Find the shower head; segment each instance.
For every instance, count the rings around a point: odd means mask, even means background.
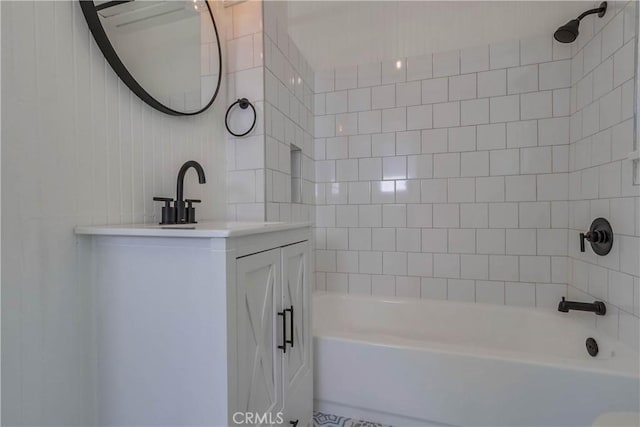
[[[559,42],[564,43],[570,43],[576,40],[576,39],[579,34],[579,25],[580,21],[576,19],[573,19],[557,29],[554,34],[554,38]]]
[[[607,7],[607,1],[602,2],[598,8],[589,10],[581,14],[578,18],[571,20],[564,25],[558,28],[554,34],[554,38],[559,42],[564,43],[570,43],[575,41],[579,34],[579,25],[581,20],[586,16],[597,13],[599,17],[603,17],[605,15]]]
[[[557,29],[555,33],[553,33],[553,37],[561,43],[570,43],[574,42],[577,37],[579,33],[578,28],[581,22],[576,19],[573,19]]]

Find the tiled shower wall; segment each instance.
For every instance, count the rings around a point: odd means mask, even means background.
[[[279,1],[268,1],[264,3],[265,101],[266,165],[266,193],[267,209],[266,220],[271,221],[310,221],[314,216],[315,189],[314,184],[315,171],[313,159],[313,129],[314,125],[313,104],[313,94],[314,76],[313,71],[307,61],[289,36],[287,24],[287,2]],[[300,149],[299,163],[292,172],[291,153],[292,148]],[[292,194],[292,184],[298,186],[301,198],[294,200]]]
[[[606,16],[602,19],[584,21],[580,27],[581,35],[574,47],[572,66],[572,86],[569,167],[570,228],[569,235],[569,296],[581,300],[601,299],[607,302],[607,316],[589,318],[597,327],[638,347],[640,304],[640,185],[633,185],[633,163],[626,158],[634,149],[634,113],[636,42],[637,2],[610,3]],[[579,249],[579,233],[587,231],[593,219],[604,216],[611,222],[614,233],[614,244],[611,253],[603,257],[595,255],[587,242],[587,250],[582,254]]]
[[[550,34],[539,38],[510,41],[494,45],[320,72],[316,72],[316,90],[317,266],[317,286],[331,291],[485,302],[501,304],[552,307],[566,293],[567,273],[568,183],[571,65],[571,47],[554,42]]]
[[[237,138],[227,133],[227,218],[235,220],[308,221],[314,217],[314,164],[312,159],[314,118],[313,113],[313,71],[288,35],[286,2],[275,1],[263,2],[258,0],[239,3],[226,9],[227,21],[231,23],[227,38],[228,61],[227,66],[229,104],[244,96],[255,104],[258,116],[256,126],[248,136]],[[300,148],[300,180],[301,200],[293,202],[292,196],[291,147]],[[230,125],[236,133],[244,132],[251,124],[252,115],[250,110],[242,111],[236,107],[230,115]]]
[[[229,106],[239,98],[247,98],[256,108],[256,125],[247,136],[237,138],[225,131],[226,149],[226,174],[227,220],[261,221],[265,219],[265,170],[264,94],[264,76],[262,14],[262,1],[247,1],[225,8],[225,20],[227,24],[227,59],[224,63],[228,78],[226,106]],[[234,132],[241,135],[251,126],[253,115],[250,109],[242,110],[236,105],[229,115],[229,125]]]

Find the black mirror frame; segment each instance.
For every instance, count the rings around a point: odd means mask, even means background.
[[[190,116],[200,114],[209,108],[216,99],[220,89],[222,78],[222,61],[221,44],[215,19],[211,10],[208,0],[204,0],[210,17],[212,21],[218,47],[218,76],[219,76],[216,89],[210,101],[202,109],[192,112],[183,112],[172,109],[166,106],[157,100],[142,87],[131,74],[119,58],[104,29],[99,19],[98,12],[93,0],[79,0],[82,11],[89,28],[97,44],[107,61],[118,76],[129,88],[135,94],[146,103],[157,110],[172,116]],[[124,3],[132,0],[112,2],[113,3]]]

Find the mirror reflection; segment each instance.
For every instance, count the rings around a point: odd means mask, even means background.
[[[158,102],[180,114],[191,114],[201,111],[211,103],[218,90],[220,78],[220,48],[212,13],[206,0],[137,0],[133,1],[95,1],[94,5],[102,27],[121,62],[139,85]]]

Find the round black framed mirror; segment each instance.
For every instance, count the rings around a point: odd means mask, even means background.
[[[208,0],[78,0],[93,37],[107,61],[122,81],[139,97],[150,106],[166,114],[177,116],[187,116],[201,113],[211,106],[217,97],[221,85],[222,73],[222,54],[217,26]]]

